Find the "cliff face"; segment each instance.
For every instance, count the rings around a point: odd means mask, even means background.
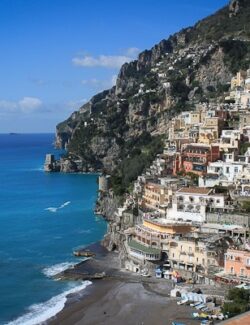
[[[197,23],[194,27],[185,29],[154,46],[151,50],[143,51],[135,61],[123,65],[119,73],[115,87],[98,94],[65,121],[59,124],[56,131],[56,146],[61,147],[67,147],[70,156],[80,159],[85,169],[104,169],[111,173],[129,154],[129,150],[134,147],[134,143],[138,143],[148,135],[154,136],[167,133],[169,118],[183,110],[192,108],[200,101],[213,101],[215,97],[223,98],[225,90],[233,74],[239,69],[248,67],[250,60],[250,23],[250,0],[232,0],[229,5],[211,16]]]

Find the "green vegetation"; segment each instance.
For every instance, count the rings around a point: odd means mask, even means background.
[[[224,63],[229,67],[230,71],[234,74],[238,72],[241,69],[245,70],[248,69],[250,61],[248,58],[247,60],[247,53],[248,55],[250,49],[250,45],[249,42],[245,42],[237,40],[224,40],[220,42],[220,45],[223,49],[224,55],[225,53],[224,59]]]
[[[148,133],[144,132],[140,137],[132,139],[126,143],[123,149],[124,155],[126,155],[113,173],[111,180],[112,187],[116,195],[120,196],[127,192],[131,184],[145,169],[149,167],[157,154],[162,152],[164,143],[162,137],[159,136],[153,137]]]
[[[241,9],[238,15],[231,17],[229,20],[229,13],[228,6],[220,10],[216,13],[198,22],[195,26],[190,32],[188,36],[188,40],[197,42],[206,40],[207,41],[217,41],[221,39],[226,37],[228,38],[238,34],[243,38],[250,36],[250,25],[249,23],[250,19],[249,0],[240,0],[240,5]]]
[[[222,194],[224,194],[228,193],[228,188],[226,187],[224,187],[220,185],[215,185],[214,188],[215,189],[215,193]]]
[[[240,144],[239,151],[240,155],[244,155],[249,147],[250,147],[250,143],[247,142],[245,143],[240,142]]]
[[[182,102],[188,100],[188,95],[190,91],[190,88],[187,86],[186,85],[184,81],[180,80],[174,80],[171,86],[171,95],[180,98],[180,99]]]
[[[188,179],[189,178],[191,180],[193,185],[198,186],[198,182],[199,176],[196,174],[192,172],[188,172],[186,175]]]
[[[249,213],[250,211],[250,201],[243,201],[242,203],[242,207],[243,211]]]
[[[233,288],[234,289],[230,289],[227,298],[231,302],[225,302],[223,308],[223,313],[225,314],[229,314],[230,317],[235,316],[241,313],[243,313],[249,310],[250,309],[249,307],[250,291],[245,289]]]

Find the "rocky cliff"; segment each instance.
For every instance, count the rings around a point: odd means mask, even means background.
[[[71,159],[80,159],[84,170],[93,169],[101,169],[112,173],[117,167],[122,170],[122,163],[135,155],[139,155],[146,150],[145,145],[151,145],[152,154],[159,150],[160,145],[155,143],[155,137],[166,133],[169,119],[180,111],[192,108],[199,102],[210,102],[224,97],[224,93],[228,88],[228,84],[233,74],[241,68],[248,68],[250,61],[250,0],[232,0],[230,4],[213,15],[199,22],[195,26],[184,29],[157,44],[150,50],[146,50],[139,54],[138,59],[122,66],[115,86],[94,96],[90,101],[75,112],[65,121],[59,124],[56,131],[56,146],[67,148]],[[142,166],[140,165],[137,172],[141,171]],[[136,148],[137,153],[130,153]]]

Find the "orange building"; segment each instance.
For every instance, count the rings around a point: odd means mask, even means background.
[[[230,275],[243,278],[250,278],[250,251],[244,250],[228,249],[227,253],[225,255],[225,263],[224,270],[227,275]]]
[[[219,160],[220,156],[219,146],[199,144],[200,143],[192,143],[194,144],[190,144],[183,146],[181,156],[181,165],[185,173],[191,172],[196,174],[198,175],[202,175],[206,174],[207,170],[207,166],[209,162],[213,162]]]

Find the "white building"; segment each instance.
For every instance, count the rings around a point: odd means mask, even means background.
[[[172,208],[168,209],[167,218],[172,219],[179,220],[196,222],[201,223],[206,221],[206,211],[215,211],[217,212],[226,210],[225,196],[221,194],[213,194],[213,189],[206,188],[192,187],[183,187],[175,193],[175,195],[173,199]]]
[[[222,130],[222,133],[218,142],[218,144],[220,148],[220,150],[225,152],[234,150],[238,150],[239,146],[239,142],[241,138],[241,131],[239,130]]]
[[[237,175],[235,182],[236,187],[235,194],[239,196],[248,197],[250,196],[250,167],[245,167],[242,172]]]

